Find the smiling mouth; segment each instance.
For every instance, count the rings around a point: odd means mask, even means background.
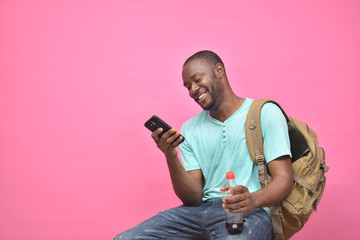
[[[199,101],[204,98],[207,92],[203,92],[205,93],[200,94],[197,98],[196,100]]]

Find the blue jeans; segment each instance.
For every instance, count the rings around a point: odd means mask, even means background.
[[[248,240],[252,239],[267,240],[273,239],[274,236],[271,221],[267,213],[261,208],[254,209],[250,214],[242,214],[245,221],[243,230],[241,234],[231,235],[227,232],[225,225],[226,214],[222,206],[222,199],[217,200],[205,202],[196,207],[190,206],[181,206],[160,212],[156,215],[131,229],[117,235],[113,240],[127,240],[142,239],[146,240],[161,239],[175,239],[184,240],[191,239],[202,240],[209,239],[213,240],[217,239],[222,240]]]

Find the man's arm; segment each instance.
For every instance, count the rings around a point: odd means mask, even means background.
[[[175,193],[180,199],[184,205],[192,206],[196,206],[201,204],[202,200],[202,174],[201,170],[186,171],[182,165],[178,157],[178,152],[176,148],[183,138],[176,139],[180,136],[180,133],[173,128],[163,134],[161,138],[158,137],[159,133],[161,133],[163,129],[159,128],[152,133],[152,137],[160,150],[163,152],[166,158],[170,174],[171,179]]]
[[[272,181],[265,187],[257,191],[250,194],[248,190],[245,186],[239,185],[232,188],[228,188],[224,187],[220,189],[223,191],[228,191],[229,194],[233,194],[234,195],[223,199],[224,202],[223,207],[227,209],[230,212],[241,212],[250,213],[254,208],[263,207],[267,207],[275,205],[287,197],[291,193],[293,182],[293,175],[291,163],[291,160],[289,156],[282,156],[268,163],[268,167],[270,172],[272,176]]]

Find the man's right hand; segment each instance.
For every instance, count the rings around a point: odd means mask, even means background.
[[[177,155],[177,152],[176,147],[180,144],[184,137],[180,136],[180,132],[177,131],[173,128],[164,133],[161,137],[160,139],[158,135],[164,130],[162,128],[158,128],[151,135],[157,145],[158,148],[164,153],[166,157],[173,157]]]

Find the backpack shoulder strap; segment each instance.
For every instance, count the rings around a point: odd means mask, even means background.
[[[288,123],[289,119],[284,111],[279,104],[274,101],[270,100],[259,99],[255,99],[252,104],[249,110],[246,121],[245,126],[245,133],[247,142],[248,150],[253,161],[258,167],[259,179],[261,188],[265,187],[269,182],[271,177],[268,174],[265,165],[265,159],[263,145],[263,139],[261,130],[260,113],[262,108],[264,104],[269,103],[274,103],[281,109]],[[281,209],[279,203],[278,205],[270,207],[270,211],[272,219],[272,223],[275,235],[276,240],[284,239],[281,216]]]
[[[262,108],[264,104],[268,103],[272,103],[276,105],[280,108],[283,113],[285,117],[287,122],[289,122],[289,118],[285,112],[278,103],[272,100],[260,99],[255,99],[252,104],[248,113],[245,125],[245,134],[246,136],[248,149],[251,157],[254,163],[257,164],[260,160],[260,162],[265,160],[264,154],[263,143],[261,128],[260,113]]]

